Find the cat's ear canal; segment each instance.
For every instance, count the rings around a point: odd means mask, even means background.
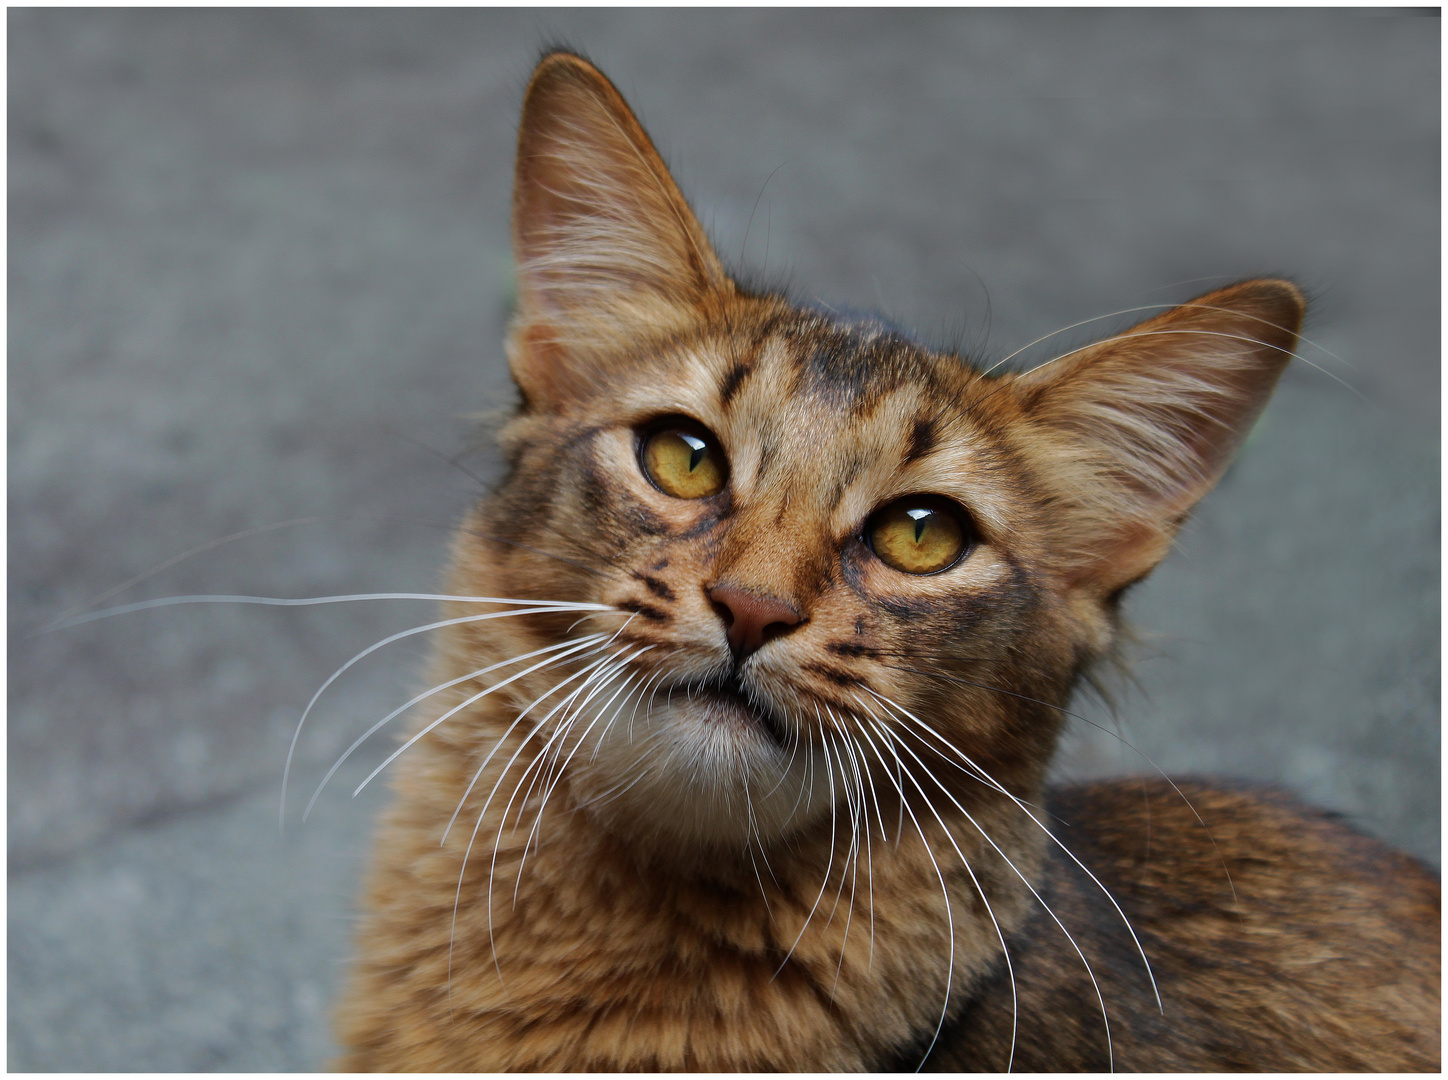
[[[1301,292],[1290,282],[1258,279],[1215,291],[1018,378],[1014,386],[1032,424],[1031,453],[1053,495],[1057,550],[1065,561],[1068,580],[1106,596],[1143,577],[1162,559],[1185,516],[1222,476],[1260,413],[1292,355],[1305,306]]]
[[[589,63],[569,53],[553,53],[542,59],[527,88],[520,125],[513,200],[512,236],[518,285],[518,308],[510,342],[510,366],[531,408],[586,395],[606,365],[624,355],[633,340],[678,332],[698,316],[701,303],[734,290],[715,252],[643,128],[616,89]]]

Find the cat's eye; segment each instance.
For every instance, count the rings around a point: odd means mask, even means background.
[[[897,500],[875,512],[866,522],[865,537],[872,551],[884,562],[896,570],[915,575],[934,574],[949,568],[960,560],[969,547],[969,527],[963,510],[948,500],[933,496],[912,496]]]
[[[697,499],[717,495],[724,487],[727,477],[727,467],[723,453],[716,440],[706,431],[697,425],[681,421],[666,421],[645,433],[640,448],[640,460],[643,470],[652,483],[667,495],[683,499]]]

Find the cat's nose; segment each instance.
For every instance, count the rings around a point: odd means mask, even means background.
[[[727,641],[737,660],[741,660],[760,648],[765,642],[786,632],[803,621],[802,615],[790,604],[772,597],[755,593],[730,585],[720,584],[709,588],[707,594],[725,626]]]

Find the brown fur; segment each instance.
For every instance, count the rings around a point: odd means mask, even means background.
[[[826,1070],[919,1063],[946,1016],[931,1066],[1003,1068],[1010,1050],[1011,980],[1002,976],[1004,938],[1019,996],[1017,1068],[1102,1068],[1106,1031],[1083,964],[1031,891],[1033,886],[1079,940],[1106,997],[1117,1064],[1140,1068],[1427,1068],[1437,1062],[1437,882],[1411,862],[1281,799],[1191,787],[1216,846],[1181,800],[1152,785],[1113,784],[1059,796],[1060,837],[1121,901],[1157,974],[1167,1012],[1159,1014],[1122,919],[1038,822],[1044,774],[1073,685],[1116,641],[1118,595],[1160,561],[1190,507],[1217,481],[1294,348],[1303,301],[1290,283],[1260,280],[1220,290],[1029,374],[989,376],[874,324],[826,317],[732,283],[637,121],[609,82],[579,58],[553,53],[534,72],[520,129],[513,226],[521,302],[508,353],[524,404],[502,436],[511,471],[459,530],[449,587],[452,594],[593,603],[609,610],[538,613],[447,627],[431,672],[440,688],[415,722],[421,737],[397,764],[396,801],[380,831],[359,934],[359,961],[339,1016],[345,1069],[437,1070],[575,1069]],[[959,564],[916,577],[886,567],[861,537],[865,520],[895,498],[928,492],[964,507],[973,544]],[[728,458],[729,483],[718,496],[687,501],[664,495],[639,468],[639,434],[666,416],[684,416],[711,432]],[[709,591],[757,597],[803,618],[736,660]],[[593,632],[613,635],[553,667],[468,674]],[[455,601],[455,618],[495,609]]]
[[[1210,833],[1167,782],[1105,782],[1055,793],[1047,808],[1062,821],[1058,833],[1122,903],[1147,950],[1164,1004],[1158,1011],[1134,945],[1101,893],[1059,852],[1048,860],[1041,891],[1090,956],[1107,1005],[1115,1068],[1128,1070],[1437,1071],[1439,1060],[1439,882],[1426,868],[1282,794],[1179,781],[1177,786],[1210,827]],[[1108,1068],[1108,1050],[1094,991],[1079,960],[1062,955],[1060,930],[1037,910],[1011,944],[1020,1007],[1014,1068],[1024,1071],[1099,1071]],[[1003,1070],[1010,1051],[1010,987],[1001,979],[971,1002],[926,1065],[941,1070]]]

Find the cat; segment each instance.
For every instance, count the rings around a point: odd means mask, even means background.
[[[1252,280],[1217,290],[1027,373],[996,373],[924,348],[884,321],[809,309],[733,281],[627,103],[587,60],[563,50],[545,55],[525,91],[512,206],[519,303],[506,348],[521,404],[501,435],[508,473],[457,531],[430,692],[395,763],[394,803],[380,825],[338,1026],[342,1070],[1027,1070],[1437,1070],[1439,1059],[1439,882],[1428,869],[1281,793],[1197,781],[1125,780],[1047,791],[1044,778],[1074,688],[1114,652],[1122,593],[1156,567],[1191,509],[1221,476],[1293,354],[1305,301],[1288,281]]]

